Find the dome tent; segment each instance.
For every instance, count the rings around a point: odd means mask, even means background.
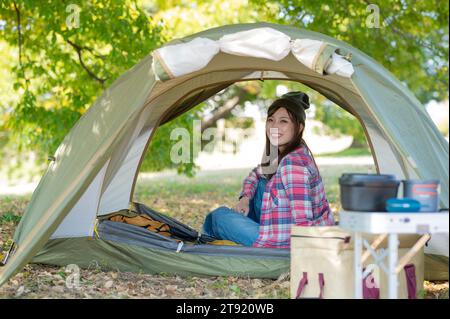
[[[318,33],[291,27],[265,23],[223,26],[198,33],[180,40],[174,40],[146,57],[114,82],[81,118],[64,139],[35,191],[14,235],[17,248],[4,267],[0,268],[0,285],[30,261],[59,265],[75,264],[86,266],[95,261],[107,267],[124,271],[137,271],[203,275],[244,275],[254,277],[276,277],[289,268],[289,253],[278,250],[244,247],[219,247],[215,250],[189,252],[192,247],[179,245],[163,247],[128,236],[131,231],[117,228],[108,232],[106,225],[99,237],[93,234],[98,217],[129,208],[141,161],[156,129],[235,82],[262,79],[277,79],[298,81],[319,92],[358,118],[365,131],[379,173],[394,174],[399,178],[439,179],[441,183],[440,208],[448,208],[448,144],[437,129],[421,104],[407,89],[386,70],[362,52],[342,42]],[[443,258],[448,264],[448,233],[441,236],[434,236],[427,247],[429,256]]]

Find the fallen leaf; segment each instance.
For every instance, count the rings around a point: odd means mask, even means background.
[[[109,289],[113,286],[114,283],[113,280],[111,280],[107,281],[104,285],[104,288]]]
[[[175,294],[177,292],[178,288],[178,286],[176,285],[167,285],[166,288],[165,292],[170,295],[171,294]]]
[[[23,296],[23,294],[25,290],[24,286],[20,286],[17,290],[15,297],[20,297],[22,294]]]

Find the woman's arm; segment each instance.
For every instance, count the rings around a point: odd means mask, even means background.
[[[259,165],[250,172],[248,176],[244,179],[242,191],[241,192],[239,198],[240,199],[244,196],[248,197],[249,200],[253,198],[254,195],[259,181],[260,175],[259,171],[258,173],[258,169]]]
[[[308,168],[298,161],[286,156],[284,164],[280,168],[282,182],[289,200],[292,217],[296,225],[307,226],[312,225],[313,216],[312,203],[312,199],[310,193],[310,181],[311,177]]]

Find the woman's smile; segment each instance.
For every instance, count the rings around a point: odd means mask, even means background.
[[[276,133],[272,133],[270,134],[272,138],[278,138],[278,139],[284,134]]]
[[[291,119],[287,111],[283,106],[275,112],[275,113],[268,117],[266,124],[266,134],[269,139],[271,144],[279,147],[284,145],[290,142],[294,136],[294,124]]]

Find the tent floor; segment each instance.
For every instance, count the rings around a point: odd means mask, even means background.
[[[252,278],[277,278],[282,274],[288,272],[290,264],[289,258],[264,258],[249,255],[235,256],[225,256],[170,251],[166,249],[150,248],[101,239],[84,237],[80,238],[54,239],[49,241],[39,254],[34,257],[32,261],[34,263],[64,266],[70,264],[75,264],[82,268],[97,267],[125,272],[143,272],[151,274],[173,274],[187,276],[232,276]]]

